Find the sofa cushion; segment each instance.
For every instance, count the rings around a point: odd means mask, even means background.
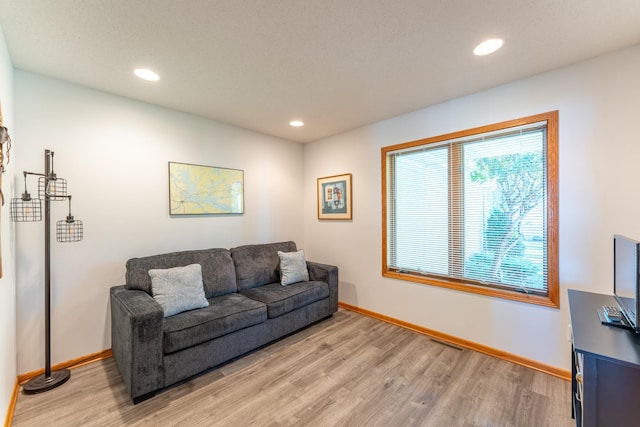
[[[280,281],[283,286],[292,284],[303,281],[309,281],[309,275],[305,258],[304,251],[301,249],[296,252],[286,252],[278,251],[277,253],[280,259],[281,280]]]
[[[164,317],[168,317],[189,310],[205,307],[209,305],[204,293],[201,268],[200,264],[193,264],[183,267],[177,267],[166,269],[152,269],[148,271],[152,282],[152,290],[153,298],[163,307]]]
[[[264,302],[267,306],[268,318],[275,318],[329,296],[329,289],[327,283],[318,281],[307,281],[305,282],[300,282],[287,286],[283,286],[278,282],[242,291],[241,294],[257,301]]]
[[[296,246],[293,241],[267,244],[251,245],[246,245],[231,249],[231,253],[236,270],[237,286],[239,291],[280,281],[280,260],[277,254],[278,251],[287,252],[296,252]]]
[[[203,283],[206,299],[230,293],[237,291],[235,269],[230,252],[226,249],[211,249],[186,251],[129,259],[126,264],[126,288],[142,290],[152,295],[151,281],[148,271],[152,269],[164,269],[185,266],[191,264],[201,264]]]
[[[163,326],[163,352],[167,354],[193,346],[244,328],[264,322],[267,318],[267,312],[265,304],[234,293],[209,299],[209,306],[201,309],[184,312],[164,319]]]

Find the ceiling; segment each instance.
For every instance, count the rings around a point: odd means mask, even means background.
[[[640,0],[181,0],[0,0],[0,21],[14,67],[297,142],[309,142],[455,98],[640,43]],[[492,56],[476,57],[471,52],[477,43],[493,36],[505,39],[504,47]],[[144,82],[131,73],[135,67],[150,67],[162,76],[159,82]],[[305,121],[305,127],[293,128],[287,123],[295,119]]]

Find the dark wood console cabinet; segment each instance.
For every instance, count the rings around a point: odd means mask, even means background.
[[[629,330],[602,324],[597,316],[597,309],[605,305],[616,305],[613,296],[598,294],[575,290],[568,291],[572,331],[572,395],[573,413],[577,426],[640,426],[640,335]]]

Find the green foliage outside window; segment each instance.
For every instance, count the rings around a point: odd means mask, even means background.
[[[475,169],[471,171],[471,181],[475,183],[484,183],[491,182],[495,184],[494,204],[484,227],[484,239],[483,252],[474,254],[465,261],[465,278],[530,288],[543,288],[542,266],[533,262],[526,257],[524,237],[521,231],[522,222],[527,215],[544,201],[544,172],[542,154],[533,152],[525,152],[477,159],[475,163]]]

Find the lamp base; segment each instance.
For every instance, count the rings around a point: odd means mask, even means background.
[[[45,373],[33,378],[23,385],[23,390],[25,394],[34,394],[48,391],[61,385],[70,379],[70,371],[67,369],[62,369],[60,370],[52,371],[50,376],[48,378]]]

